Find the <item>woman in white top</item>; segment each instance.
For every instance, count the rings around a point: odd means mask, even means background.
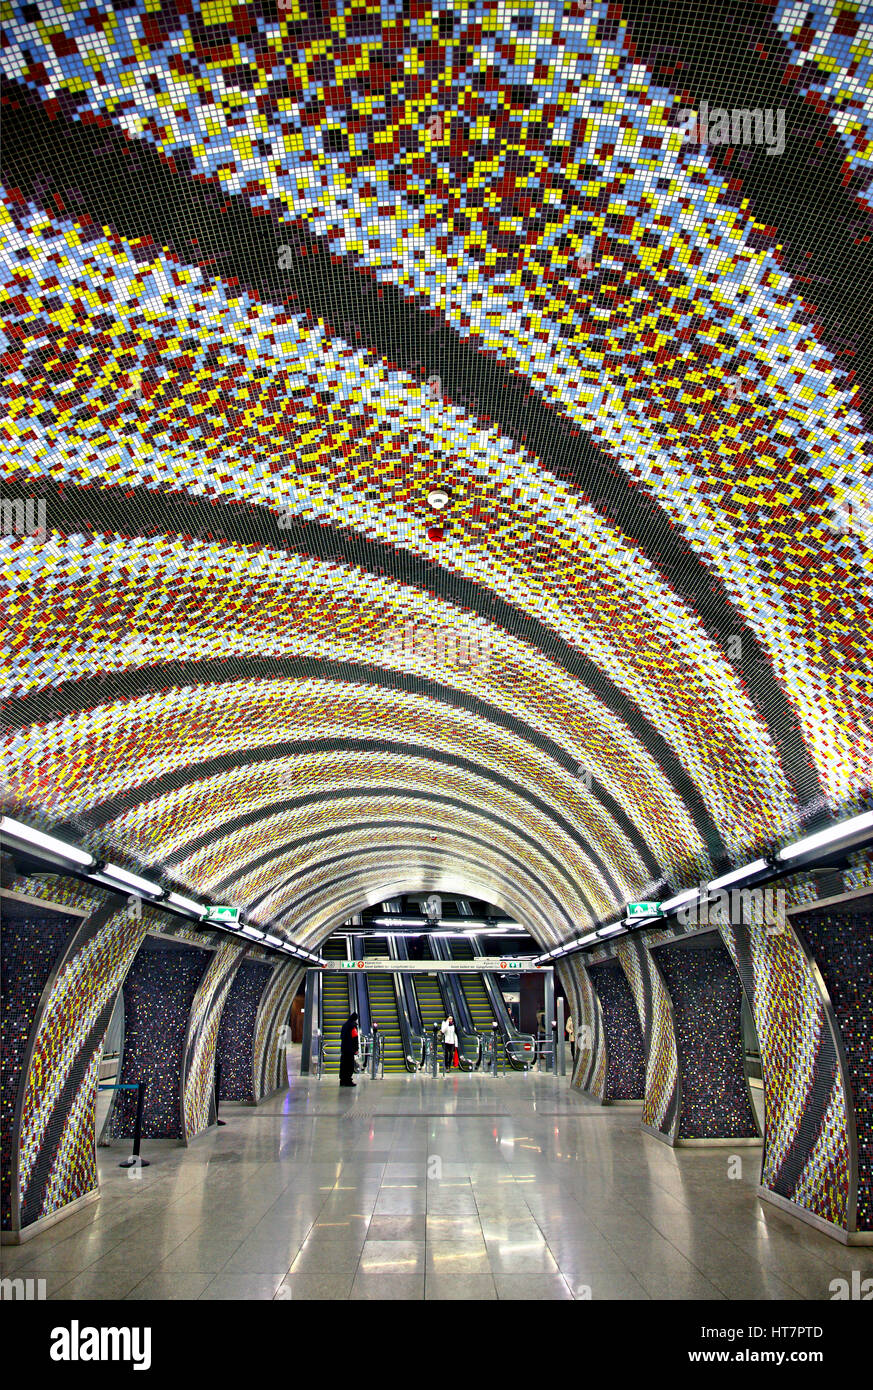
[[[454,1056],[458,1041],[452,1015],[448,1015],[441,1025],[440,1030],[443,1039],[444,1051],[444,1062],[446,1070],[452,1069]]]

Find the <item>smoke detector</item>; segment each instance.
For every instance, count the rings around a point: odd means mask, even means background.
[[[429,506],[436,511],[442,511],[448,504],[450,500],[449,494],[445,490],[437,488],[430,491],[427,495],[426,499]]]

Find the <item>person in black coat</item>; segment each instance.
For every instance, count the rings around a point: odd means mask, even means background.
[[[356,1086],[352,1078],[355,1065],[355,1057],[359,1050],[358,1023],[358,1013],[352,1013],[342,1027],[340,1037],[340,1053],[339,1082],[340,1086]]]

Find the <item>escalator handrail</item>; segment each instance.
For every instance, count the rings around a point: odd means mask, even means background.
[[[518,1033],[514,1036],[504,1035],[503,1041],[506,1056],[511,1067],[515,1070],[528,1070],[536,1059],[538,1054],[536,1050],[536,1040],[533,1035]],[[524,1057],[518,1058],[513,1054],[513,1049],[520,1046],[524,1048],[528,1044],[530,1048],[529,1054],[529,1065],[526,1066]]]
[[[458,1057],[460,1070],[475,1071],[481,1066],[483,1049],[482,1036],[479,1032],[474,1034],[459,1034],[462,1041],[462,1046],[458,1048]],[[471,1062],[466,1056],[463,1047],[466,1040],[471,1038],[475,1040],[476,1054],[475,1060]]]
[[[418,1053],[418,1059],[415,1063],[414,1070],[421,1070],[425,1065],[427,1040],[424,1034],[413,1033],[410,1039]]]

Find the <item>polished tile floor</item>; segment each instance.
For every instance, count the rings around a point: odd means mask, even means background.
[[[466,1074],[433,1080],[416,1076],[359,1081],[356,1090],[341,1091],[334,1080],[293,1079],[291,1091],[256,1109],[223,1107],[226,1122],[185,1149],[167,1140],[143,1145],[152,1165],[133,1178],[116,1166],[123,1151],[100,1149],[101,1199],[23,1246],[3,1248],[4,1273],[46,1278],[47,1297],[61,1299],[468,1299],[828,1299],[831,1279],[873,1272],[873,1250],[848,1249],[756,1199],[758,1148],[670,1149],[639,1131],[639,1107],[599,1108],[551,1076],[486,1077]]]

